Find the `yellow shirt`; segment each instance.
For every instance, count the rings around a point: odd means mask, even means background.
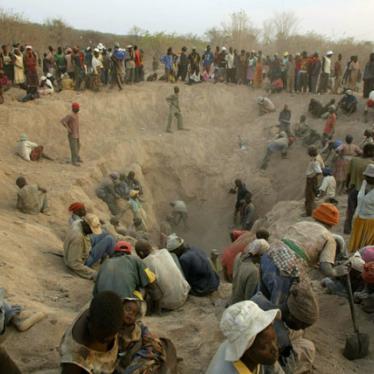
[[[259,374],[259,372],[260,366],[258,365],[254,371],[252,371],[249,369],[247,367],[243,362],[239,360],[234,363],[234,366],[238,373],[239,374]]]

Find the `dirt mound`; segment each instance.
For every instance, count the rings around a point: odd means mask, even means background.
[[[66,92],[24,104],[15,101],[22,91],[12,90],[5,95],[6,104],[0,106],[0,200],[0,219],[2,243],[0,250],[0,286],[6,288],[9,301],[46,312],[48,317],[35,327],[21,335],[10,329],[5,346],[26,373],[55,372],[58,365],[57,347],[64,330],[80,309],[91,299],[92,283],[69,274],[57,254],[62,254],[62,243],[67,227],[67,206],[73,201],[80,200],[103,219],[109,219],[108,209],[95,195],[95,186],[109,171],[133,169],[145,187],[145,209],[150,219],[154,237],[157,237],[158,223],[168,213],[168,202],[179,197],[189,204],[191,227],[189,232],[180,232],[188,241],[207,250],[214,248],[222,249],[228,243],[228,229],[231,225],[234,200],[227,192],[237,176],[243,179],[253,193],[259,216],[266,213],[280,200],[297,200],[303,196],[304,171],[307,160],[305,149],[299,143],[293,146],[286,161],[275,156],[266,172],[260,172],[258,168],[268,140],[277,121],[277,113],[258,118],[255,98],[260,92],[254,92],[245,87],[205,84],[192,87],[182,86],[180,99],[186,127],[191,131],[168,134],[164,133],[168,109],[164,98],[171,93],[172,86],[158,82],[127,87],[124,92],[106,91],[97,94],[88,92],[80,94]],[[166,333],[173,339],[183,360],[184,374],[204,372],[221,339],[218,322],[223,300],[230,294],[230,285],[223,285],[219,296],[201,299],[191,298],[181,310],[148,320],[152,329]],[[324,314],[319,325],[310,331],[327,368],[317,365],[320,373],[335,372],[349,372],[362,366],[348,366],[340,354],[340,339],[336,345],[331,344],[337,336],[341,339],[342,324],[349,325],[347,308],[338,314],[345,320],[333,320],[330,310],[336,311],[337,305],[333,299],[322,297]],[[20,174],[48,189],[51,215],[26,216],[15,210],[15,179]],[[69,111],[72,100],[81,103],[81,132],[83,167],[75,168],[66,163],[69,154],[65,130],[58,121]],[[26,132],[32,141],[45,145],[46,153],[55,158],[56,162],[44,161],[28,164],[14,154],[15,144],[20,134]],[[273,232],[281,232],[301,212],[302,202],[285,202],[277,205],[268,217]],[[282,94],[273,98],[279,109],[287,102],[293,113],[293,121],[305,112],[308,96],[293,96]],[[338,118],[338,136],[352,130],[355,136],[363,131],[364,125],[354,124],[358,116],[351,118]],[[315,128],[322,129],[323,123],[316,120],[309,120]],[[239,148],[239,136],[248,145],[244,151]],[[327,341],[326,345],[317,346],[320,340]]]

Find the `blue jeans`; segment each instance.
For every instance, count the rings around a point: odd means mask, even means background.
[[[86,266],[91,267],[97,262],[105,257],[113,255],[113,250],[116,243],[113,237],[104,231],[102,234],[96,235],[91,235],[91,245],[92,245],[90,254],[85,263]]]

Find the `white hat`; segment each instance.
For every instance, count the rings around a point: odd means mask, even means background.
[[[168,251],[172,252],[173,251],[180,247],[184,242],[184,240],[176,235],[174,232],[173,234],[169,235],[167,239],[167,247]]]
[[[52,78],[54,76],[50,73],[47,73],[46,77],[48,78]]]
[[[333,51],[330,50],[326,52],[326,56],[333,55]]]
[[[125,48],[131,49],[129,48],[133,48],[133,46],[132,45],[129,45]]]
[[[345,94],[349,95],[353,95],[353,91],[350,89],[349,89],[345,91]]]
[[[364,172],[363,173],[364,176],[373,177],[374,177],[374,164],[368,164]]]
[[[25,48],[26,50],[29,49],[33,49],[31,45],[27,45]]]
[[[257,239],[248,244],[248,245],[245,250],[246,253],[254,255],[262,255],[266,253],[270,247],[270,244],[264,239]]]
[[[264,97],[260,96],[256,98],[256,102],[259,104],[264,102]]]
[[[255,340],[256,336],[270,325],[278,315],[280,318],[280,312],[278,309],[274,309],[267,311],[262,310],[257,304],[251,301],[242,301],[231,306],[224,311],[220,324],[221,331],[226,338],[225,345],[225,360],[232,362],[240,360],[246,350],[250,348]]]
[[[226,51],[227,49],[224,45],[222,48],[222,51]]]
[[[94,52],[98,52],[99,53],[100,52],[99,48],[95,48],[94,51]]]
[[[40,79],[42,81],[46,80],[47,79],[46,76],[41,76]]]
[[[285,53],[284,51],[284,57],[287,57],[289,54],[287,50]]]
[[[87,214],[85,217],[85,221],[87,222],[90,227],[93,234],[100,235],[102,232],[100,221],[98,217],[96,215],[92,214]]]
[[[362,273],[364,268],[365,262],[362,258],[359,252],[355,252],[348,260],[348,263],[350,263],[351,267],[355,270]]]

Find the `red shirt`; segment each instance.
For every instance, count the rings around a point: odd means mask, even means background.
[[[221,258],[221,262],[222,266],[226,269],[226,273],[231,279],[233,274],[233,266],[235,259],[238,254],[243,252],[246,247],[251,241],[253,238],[253,234],[248,231],[243,234],[236,240],[224,249],[223,254]]]
[[[330,135],[334,132],[334,128],[336,123],[336,115],[337,114],[333,113],[331,114],[330,114],[326,121],[324,129],[324,133]]]

